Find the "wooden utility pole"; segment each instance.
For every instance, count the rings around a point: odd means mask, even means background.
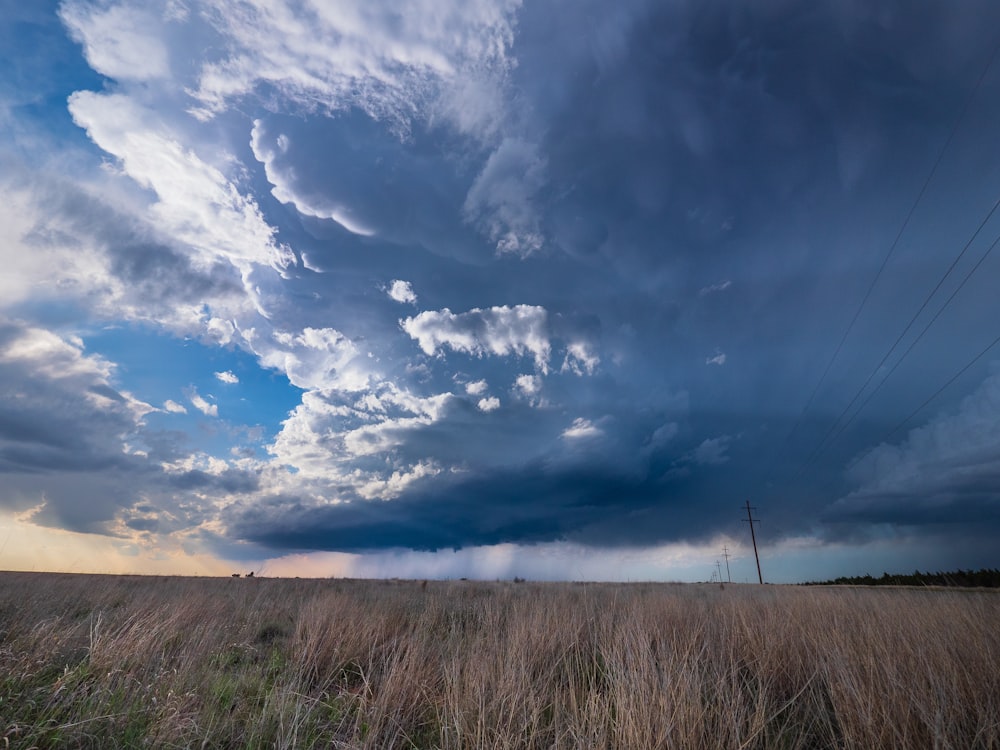
[[[727,578],[729,583],[732,583],[729,564],[728,560],[729,560],[728,548],[724,546],[723,554],[725,559],[727,570]]]
[[[759,556],[756,543],[754,529],[754,523],[760,523],[759,519],[754,519],[752,516],[751,511],[757,508],[753,508],[749,505],[749,501],[746,501],[746,509],[748,517],[744,522],[748,522],[750,525],[751,534],[755,555],[758,573],[759,583],[763,584],[759,560]]]

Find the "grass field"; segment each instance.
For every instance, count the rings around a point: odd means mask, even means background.
[[[25,748],[112,747],[573,748],[1000,748],[1000,594],[986,591],[634,584],[576,584],[169,578],[0,573],[0,745]]]

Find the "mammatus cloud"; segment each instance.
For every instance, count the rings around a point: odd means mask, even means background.
[[[215,378],[221,382],[227,384],[235,384],[239,383],[239,378],[235,374],[230,371],[214,372]]]
[[[416,304],[417,300],[417,296],[413,290],[410,282],[396,279],[392,281],[387,293],[390,298],[399,303]]]

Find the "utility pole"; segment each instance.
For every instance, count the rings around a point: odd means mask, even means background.
[[[716,567],[718,575],[718,579],[720,583],[722,582],[721,573],[721,568],[720,564],[718,560],[716,560]]]
[[[759,523],[759,520],[752,517],[751,511],[757,508],[749,506],[749,501],[746,501],[746,509],[748,517],[744,522],[748,522],[750,525],[752,539],[755,555],[758,573],[759,583],[763,584],[759,560],[759,556],[756,543],[754,529],[754,523]]]
[[[729,556],[727,547],[724,546],[723,554],[725,559],[727,570],[727,579],[729,583],[732,583],[729,564]]]

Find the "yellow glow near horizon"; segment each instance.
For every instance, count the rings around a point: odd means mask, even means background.
[[[33,524],[16,515],[0,514],[0,569],[15,571],[41,571],[87,573],[171,575],[228,575],[233,564],[206,554],[192,554],[179,548],[168,549],[143,545],[133,540],[61,530]]]
[[[506,544],[428,551],[396,549],[355,553],[314,551],[279,554],[254,560],[231,561],[198,548],[195,541],[179,536],[140,534],[119,537],[73,532],[33,524],[28,513],[0,514],[0,570],[50,572],[198,576],[228,576],[235,572],[275,577],[325,578],[330,577],[369,578],[452,579],[462,577],[485,580],[523,577],[535,580],[643,581],[706,581],[714,571],[727,575],[721,555],[724,546],[728,549],[733,582],[755,582],[756,572],[752,550],[741,540],[723,536],[703,544],[671,543],[643,548],[593,548],[567,542],[552,542],[529,545]],[[824,569],[854,573],[850,563],[862,551],[876,569],[892,569],[896,559],[906,554],[907,540],[881,540],[859,547],[823,543],[812,537],[800,537],[771,545],[761,554],[766,581],[820,580]]]

